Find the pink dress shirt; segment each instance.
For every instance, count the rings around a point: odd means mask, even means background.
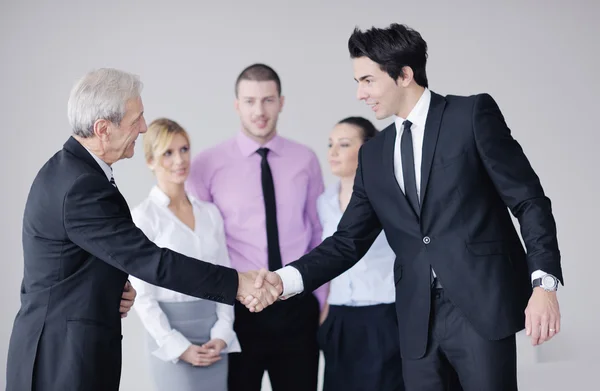
[[[186,190],[199,199],[217,204],[224,220],[226,239],[232,267],[239,271],[257,270],[261,268],[268,268],[268,260],[265,211],[261,181],[261,158],[256,152],[260,145],[241,132],[237,136],[201,153],[193,159],[189,178],[186,183]],[[263,146],[269,149],[268,160],[272,172],[275,189],[280,247],[283,266],[296,260],[321,242],[322,229],[317,212],[317,199],[323,192],[324,186],[319,162],[314,152],[307,147],[279,136],[275,137]],[[327,284],[314,292],[321,306],[326,301]]]

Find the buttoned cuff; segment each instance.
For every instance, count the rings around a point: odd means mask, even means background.
[[[168,335],[168,336],[161,341],[157,341],[159,348],[153,351],[152,354],[158,358],[164,361],[171,361],[175,363],[179,361],[179,357],[186,351],[189,346],[191,346],[191,342],[184,336],[176,330],[172,330]]]
[[[283,292],[280,299],[284,300],[295,295],[304,291],[304,286],[301,274],[297,269],[291,266],[286,266],[283,268],[275,271],[280,277],[283,283]]]

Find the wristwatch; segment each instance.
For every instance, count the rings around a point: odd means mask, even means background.
[[[534,288],[539,286],[540,287],[546,291],[549,292],[557,291],[558,287],[558,279],[552,275],[551,274],[547,274],[539,278],[534,279],[532,284]]]

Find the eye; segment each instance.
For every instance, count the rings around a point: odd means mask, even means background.
[[[168,157],[172,155],[172,151],[170,150],[168,150],[164,152],[163,156]]]
[[[328,143],[328,148],[332,148],[333,145],[330,143]]]
[[[350,147],[350,144],[346,143],[343,143],[339,145],[344,148]]]
[[[187,146],[183,146],[185,147],[182,147],[180,151],[183,153],[187,153],[189,151],[189,147]]]

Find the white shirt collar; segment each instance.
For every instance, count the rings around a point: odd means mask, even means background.
[[[159,206],[167,207],[171,201],[168,195],[167,195],[156,185],[154,185],[150,192],[149,197],[151,199]],[[191,204],[197,206],[199,202],[192,196],[186,192],[186,195],[189,200]]]
[[[108,181],[109,180],[113,177],[112,170],[112,169],[108,164],[98,157],[86,147],[84,145],[84,147],[90,154],[95,160],[103,171],[107,177]]]
[[[409,114],[407,118],[412,124],[411,130],[417,128],[422,131],[424,130],[428,112],[431,100],[431,91],[426,87],[418,101],[414,107]],[[395,115],[395,123],[397,132],[402,130],[402,125],[405,119]]]

